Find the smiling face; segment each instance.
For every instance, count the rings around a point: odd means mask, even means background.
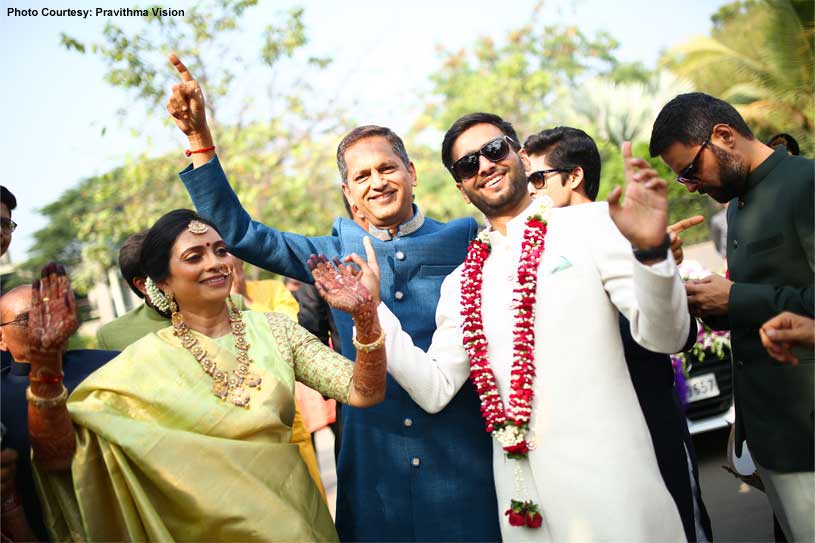
[[[413,216],[413,188],[416,184],[416,174],[412,163],[406,166],[402,160],[394,151],[391,144],[384,137],[374,136],[361,139],[345,149],[344,157],[347,167],[347,177],[342,188],[348,202],[371,224],[382,229],[393,229],[406,222]]]
[[[214,304],[222,304],[229,294],[232,280],[228,273],[229,267],[233,262],[233,257],[227,250],[225,243],[213,228],[209,228],[205,234],[194,234],[185,229],[176,239],[171,252],[169,266],[169,277],[157,285],[163,290],[172,293],[181,308],[199,307]]]
[[[477,174],[457,183],[457,187],[467,201],[472,203],[488,218],[512,214],[526,207],[529,200],[524,166],[516,148],[511,148],[505,158],[496,162],[491,161],[482,155],[479,159],[479,169]],[[500,128],[492,124],[482,123],[473,126],[461,133],[452,145],[451,152],[451,162],[454,163],[462,157],[479,150],[487,143],[505,135]]]

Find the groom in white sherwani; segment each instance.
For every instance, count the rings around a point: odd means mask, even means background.
[[[530,199],[518,137],[511,125],[493,114],[475,113],[459,118],[445,134],[441,156],[464,198],[483,212],[490,226],[471,244],[466,261],[444,280],[436,315],[437,329],[427,354],[416,347],[384,304],[379,306],[391,374],[419,405],[429,412],[440,412],[470,377],[479,394],[487,430],[494,436],[494,472],[504,541],[685,541],[680,517],[658,471],[650,436],[629,377],[618,327],[618,310],[630,321],[632,337],[646,349],[666,353],[676,352],[685,344],[690,324],[684,289],[669,249],[667,186],[644,160],[630,157],[630,145],[624,146],[626,181],[624,202],[617,187],[606,202],[554,209],[547,198]],[[375,275],[364,265],[364,278],[373,292],[379,292]],[[372,270],[377,270],[371,250],[368,255]]]

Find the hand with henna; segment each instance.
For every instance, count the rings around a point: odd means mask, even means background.
[[[325,256],[312,255],[308,262],[319,293],[331,306],[352,315],[356,328],[357,353],[349,404],[358,407],[367,407],[381,402],[385,397],[387,368],[383,334],[379,321],[376,309],[379,303],[379,282],[376,258],[370,241],[367,237],[364,241],[368,262],[355,254],[345,257],[345,265],[335,258],[332,264]],[[353,268],[350,263],[355,264],[359,269]]]
[[[336,258],[330,263],[326,257],[313,255],[309,258],[308,265],[312,272],[318,292],[332,307],[352,314],[370,304],[375,308],[380,303],[379,288],[379,269],[375,254],[369,238],[365,237],[363,241],[366,252],[367,261],[355,253],[346,257],[344,265]],[[358,268],[351,267],[350,263],[355,264]]]
[[[66,347],[68,339],[78,328],[75,300],[65,270],[61,265],[50,263],[42,269],[41,278],[32,283],[32,297],[28,323],[29,350],[31,363],[28,412],[29,432],[35,461],[46,470],[68,469],[75,450],[75,440],[73,426],[63,397],[66,393],[62,381],[62,354]]]

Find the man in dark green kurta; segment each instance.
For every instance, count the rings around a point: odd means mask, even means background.
[[[660,155],[689,191],[708,195],[722,203],[729,202],[727,248],[730,281],[715,275],[686,286],[691,311],[715,329],[730,329],[734,366],[736,414],[736,444],[746,439],[772,505],[784,531],[791,540],[812,541],[815,536],[815,491],[813,423],[814,358],[812,349],[795,349],[800,364],[794,366],[776,361],[763,349],[758,331],[763,323],[783,310],[811,317],[815,311],[815,240],[813,236],[815,197],[815,161],[789,155],[783,147],[774,151],[756,139],[736,110],[725,102],[701,93],[679,95],[663,108],[653,126],[650,147],[651,156]]]

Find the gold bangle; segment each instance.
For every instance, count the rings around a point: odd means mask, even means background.
[[[58,406],[63,405],[67,402],[68,394],[67,388],[63,384],[61,393],[55,397],[47,398],[38,396],[31,390],[30,385],[26,390],[26,398],[29,403],[40,409],[47,409]]]
[[[356,350],[364,353],[368,353],[375,350],[379,349],[383,347],[385,343],[385,333],[383,328],[381,330],[380,336],[373,342],[368,344],[363,344],[358,341],[355,335],[352,339],[353,344]]]

